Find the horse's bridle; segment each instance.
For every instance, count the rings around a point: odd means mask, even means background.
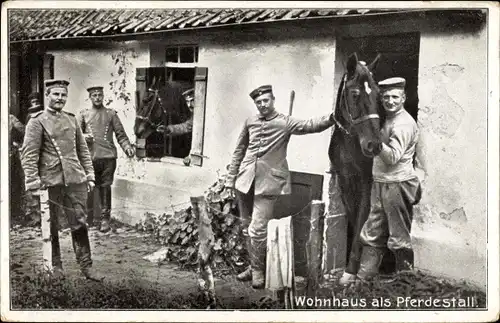
[[[162,124],[163,121],[161,121],[157,124],[154,123],[150,120],[151,114],[154,110],[155,106],[157,102],[165,115],[167,114],[167,112],[164,107],[162,103],[161,99],[158,94],[159,91],[157,89],[153,89],[149,88],[147,92],[153,92],[154,94],[153,102],[151,107],[149,111],[146,116],[144,116],[136,115],[136,118],[145,122],[155,129]]]
[[[351,128],[354,126],[369,120],[372,119],[380,119],[380,116],[377,114],[370,114],[354,119],[353,118],[350,111],[350,107],[348,103],[346,92],[347,76],[347,74],[344,74],[343,81],[341,96],[344,101],[344,104],[346,108],[349,119],[350,120],[345,120],[349,123],[348,127]],[[334,120],[337,126],[346,134],[351,135],[350,131],[345,128],[335,117]]]

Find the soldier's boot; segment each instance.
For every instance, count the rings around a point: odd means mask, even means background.
[[[265,282],[266,257],[266,249],[267,245],[265,240],[263,241],[255,241],[253,238],[251,241],[252,246],[250,256],[251,260],[252,274],[252,287],[255,289],[260,289],[264,288]]]
[[[339,280],[338,283],[341,285],[345,286],[355,282],[357,277],[356,274],[358,272],[360,264],[360,257],[357,253],[352,250],[348,258],[348,263],[346,268],[343,274]]]
[[[50,226],[52,257],[52,267],[53,265],[52,277],[57,278],[55,279],[60,279],[64,278],[64,273],[63,269],[61,256],[59,236],[58,229],[58,222],[53,220],[50,221]]]
[[[99,194],[100,194],[101,206],[102,210],[101,215],[101,224],[100,229],[99,231],[103,233],[109,232],[111,229],[110,225],[111,203],[111,187],[109,186],[101,186]]]
[[[396,271],[399,272],[408,272],[413,270],[414,266],[414,253],[412,249],[404,248],[400,249],[398,249],[394,251],[396,259]]]
[[[98,274],[92,267],[92,263],[90,246],[88,234],[88,231],[86,227],[83,227],[79,229],[71,232],[73,245],[77,262],[79,264],[82,274],[88,279],[99,281],[103,280],[105,278],[103,276]]]
[[[248,281],[252,280],[252,269],[251,265],[249,265],[246,270],[241,273],[237,275],[237,279],[241,281]],[[252,246],[250,238],[247,233],[245,236],[245,238],[246,248],[249,255],[252,253]]]
[[[360,262],[360,267],[357,275],[359,279],[363,281],[370,280],[377,276],[383,257],[384,252],[382,249],[370,246],[364,246],[363,249]]]
[[[87,223],[89,228],[95,226],[94,219],[94,191],[92,191],[88,193],[87,206]],[[97,189],[97,187],[93,189]]]

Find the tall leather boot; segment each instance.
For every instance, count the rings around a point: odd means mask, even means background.
[[[79,265],[84,276],[88,279],[98,281],[102,281],[103,277],[95,272],[92,267],[92,263],[90,246],[88,234],[88,229],[85,227],[71,232],[73,246],[77,262]]]
[[[360,262],[360,267],[357,275],[359,279],[364,280],[369,280],[377,276],[383,257],[384,253],[382,249],[370,246],[364,246],[363,249]]]
[[[256,241],[253,239],[251,239],[252,248],[251,249],[252,251],[250,255],[251,259],[252,275],[252,287],[256,289],[260,289],[264,288],[265,282],[266,259],[267,245],[266,241]]]
[[[94,197],[95,189],[99,189],[98,188],[97,186],[94,190],[88,193],[87,204],[87,223],[89,227],[93,227],[94,225]]]
[[[252,280],[252,269],[251,265],[249,265],[246,270],[241,273],[237,275],[237,279],[241,281],[248,281]],[[248,255],[251,255],[252,251],[252,246],[250,237],[249,237],[247,233],[246,236],[244,232],[245,238],[246,247],[247,249]],[[251,263],[251,258],[252,257],[249,257],[250,259],[249,259]]]
[[[404,248],[400,249],[398,249],[394,251],[396,259],[396,271],[399,272],[404,272],[413,270],[414,264],[414,253],[412,249]]]
[[[101,203],[101,221],[100,232],[104,233],[110,231],[111,229],[109,222],[110,222],[111,204],[111,187],[109,186],[102,186],[99,191]]]
[[[63,269],[61,255],[59,238],[58,225],[57,221],[51,220],[50,223],[51,245],[52,245],[52,259],[53,273],[52,273],[55,278],[64,278],[64,274]]]

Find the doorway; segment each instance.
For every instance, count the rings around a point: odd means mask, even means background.
[[[402,77],[406,79],[406,97],[405,108],[412,117],[417,121],[418,115],[418,78],[420,33],[401,33],[392,35],[378,36],[372,36],[356,38],[346,38],[341,40],[338,48],[345,52],[347,55],[356,52],[360,60],[365,61],[369,64],[378,54],[382,54],[376,69],[373,73],[376,81],[378,82],[387,78],[396,77]]]

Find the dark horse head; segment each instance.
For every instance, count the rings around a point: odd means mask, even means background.
[[[373,150],[380,141],[380,128],[385,116],[384,112],[380,105],[379,90],[372,73],[378,62],[380,55],[376,57],[372,63],[368,64],[358,60],[356,53],[348,57],[347,70],[342,79],[337,95],[335,114],[336,126],[330,146],[329,154],[334,167],[338,168],[350,164],[357,173],[363,171],[364,165],[371,167],[370,163],[373,158]],[[371,168],[364,171],[371,172]]]
[[[137,109],[134,127],[134,133],[139,138],[146,138],[156,131],[156,128],[164,122],[167,111],[162,100],[161,90],[156,87],[156,80],[153,80],[152,86],[149,86]]]
[[[183,88],[175,84],[167,83],[159,87],[154,78],[152,83],[148,88],[142,100],[139,101],[134,127],[134,133],[139,138],[147,138],[161,125],[166,125],[170,123],[175,123],[182,122],[186,119],[190,112],[185,101],[182,96]]]

